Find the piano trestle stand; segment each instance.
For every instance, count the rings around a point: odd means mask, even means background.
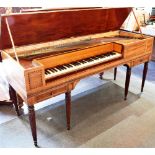
[[[66,101],[66,109],[67,129],[70,129],[71,99],[71,92],[79,81],[84,78],[95,74],[99,74],[101,79],[104,71],[109,69],[114,68],[114,78],[116,80],[117,66],[124,65],[127,67],[124,98],[127,99],[128,90],[130,81],[131,72],[131,68],[137,65],[144,63],[144,67],[141,92],[143,91],[148,65],[152,51],[153,41],[153,37],[149,36],[122,30],[118,30],[132,9],[130,8],[114,8],[110,9],[106,8],[87,8],[83,9],[70,9],[42,11],[36,12],[7,15],[3,15],[1,19],[1,55],[7,78],[13,92],[13,95],[16,92],[28,106],[29,114],[29,119],[34,143],[37,147],[37,137],[35,115],[34,104],[49,98],[65,93]],[[17,102],[16,95],[14,95],[14,102]],[[18,112],[18,106],[16,106],[17,114]],[[12,26],[8,26],[10,22]]]

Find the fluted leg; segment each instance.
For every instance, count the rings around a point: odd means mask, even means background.
[[[114,80],[116,80],[117,72],[117,67],[115,67],[114,70]]]
[[[131,73],[131,67],[128,66],[128,65],[124,65],[127,67],[126,75],[125,88],[125,93],[124,100],[128,99],[127,98],[129,86]]]
[[[141,88],[141,92],[143,92],[143,88],[144,88],[146,78],[148,67],[148,62],[145,62],[144,64],[143,75]]]
[[[33,105],[29,106],[28,107],[29,115],[29,119],[31,130],[32,135],[34,143],[34,144],[37,148],[38,145],[37,144],[37,137],[36,124],[35,112],[34,107]]]
[[[12,101],[16,111],[17,115],[20,116],[20,114],[18,104],[17,95],[15,91],[12,87],[13,86],[9,85],[9,90],[10,98]]]
[[[103,72],[99,74],[99,77],[102,81],[104,73],[104,72]]]
[[[70,124],[71,110],[71,92],[70,91],[65,93],[66,109],[66,114],[67,126],[67,130],[70,130]]]

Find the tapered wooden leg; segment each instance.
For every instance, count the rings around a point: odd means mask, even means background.
[[[67,130],[70,130],[70,124],[71,110],[71,92],[70,91],[65,93],[66,109],[66,116],[67,126]]]
[[[24,100],[23,102],[22,98],[18,95],[17,94],[18,103],[18,107],[21,108],[22,108]]]
[[[103,72],[99,74],[99,77],[102,81],[104,73],[104,72]]]
[[[35,113],[34,106],[32,105],[30,106],[28,106],[29,115],[29,119],[31,130],[32,135],[35,147],[36,146],[37,147],[38,146],[37,143],[37,137],[36,126],[36,122]]]
[[[114,80],[116,80],[117,72],[117,67],[115,67],[114,70]]]
[[[12,101],[16,111],[17,115],[20,116],[20,114],[18,104],[17,95],[15,91],[12,87],[12,86],[9,85],[9,90],[10,98]]]
[[[143,88],[144,88],[146,78],[148,67],[148,62],[145,62],[144,64],[143,75],[141,88],[141,92],[143,92]]]
[[[129,85],[130,81],[131,71],[131,67],[127,66],[129,65],[124,65],[127,67],[126,75],[125,88],[125,93],[124,100],[128,99],[127,98]]]

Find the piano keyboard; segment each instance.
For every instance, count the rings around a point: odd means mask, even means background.
[[[101,63],[109,61],[115,59],[120,58],[122,55],[120,53],[114,52],[110,52],[100,55],[92,57],[82,60],[75,62],[69,63],[71,64],[67,64],[60,66],[59,66],[52,68],[45,69],[45,78],[46,80],[58,76],[71,72],[81,69],[95,65]]]

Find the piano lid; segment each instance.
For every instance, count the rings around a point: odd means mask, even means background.
[[[0,49],[4,49],[12,47],[5,20],[6,16],[9,23],[13,38],[15,46],[19,46],[38,43],[43,42],[53,41],[66,38],[82,36],[92,34],[101,33],[105,32],[118,30],[128,16],[132,9],[133,8],[95,8],[77,9],[73,9],[46,11],[38,12],[22,13],[6,15],[1,15],[1,24]]]

